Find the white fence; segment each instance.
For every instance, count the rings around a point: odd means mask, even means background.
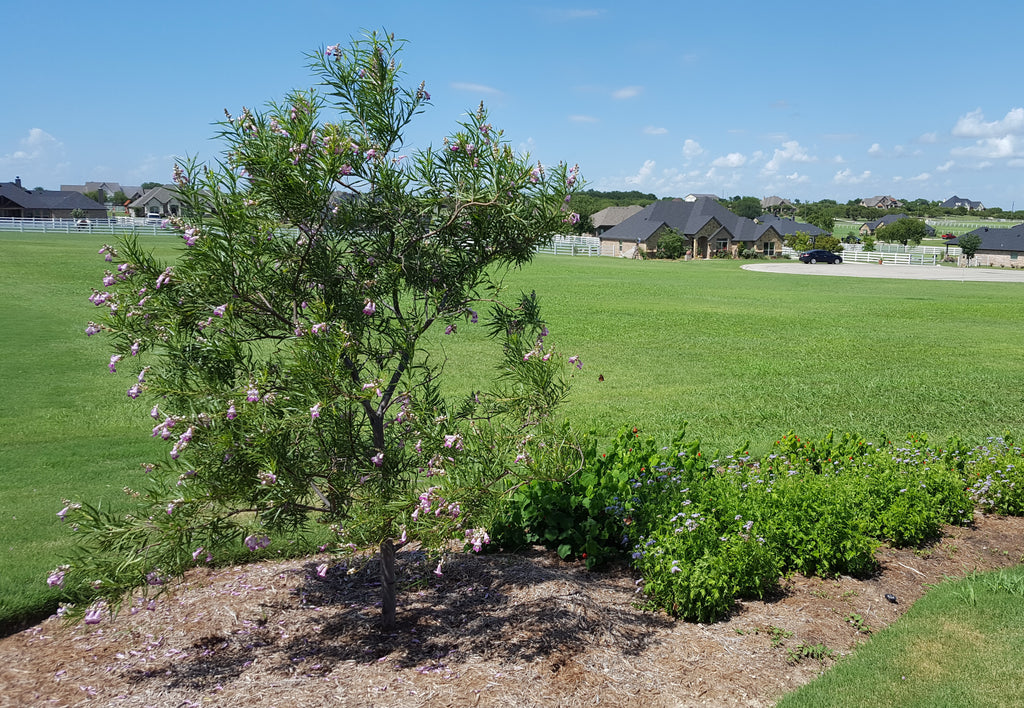
[[[864,251],[845,250],[840,254],[844,262],[907,265],[937,265],[943,256],[937,254]]]
[[[102,219],[26,219],[10,217],[0,217],[0,231],[51,233],[93,233],[118,234],[130,232],[155,234],[164,230],[161,219],[121,217]]]
[[[596,237],[578,236],[556,236],[548,244],[538,247],[534,252],[539,253],[558,255],[589,256],[600,256],[600,239]]]

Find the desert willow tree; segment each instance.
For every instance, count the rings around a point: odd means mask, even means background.
[[[565,207],[576,186],[576,167],[535,165],[513,151],[488,121],[483,105],[437,148],[405,152],[402,134],[431,99],[424,86],[405,87],[395,37],[375,32],[309,56],[321,89],[293,94],[260,112],[246,109],[220,123],[226,150],[216,166],[183,160],[174,171],[183,214],[168,224],[183,236],[182,252],[170,263],[161,262],[132,239],[102,250],[111,266],[91,300],[105,312],[86,332],[102,332],[116,344],[108,367],[133,369],[129,396],[151,399],[155,435],[168,441],[170,459],[151,466],[147,492],[131,492],[139,506],[126,515],[72,502],[60,514],[77,532],[77,551],[51,577],[87,621],[95,621],[137,587],[147,588],[243,544],[253,551],[308,528],[311,519],[333,525],[341,545],[380,543],[385,627],[395,623],[394,543],[417,537],[441,548],[455,537],[478,549],[487,539],[485,520],[503,491],[544,470],[558,469],[572,450],[549,415],[566,394],[576,358],[563,359],[546,341],[534,294],[502,303],[498,289],[501,274],[530,260],[535,248],[576,221]],[[476,324],[501,343],[493,386],[455,405],[442,396],[444,341]]]

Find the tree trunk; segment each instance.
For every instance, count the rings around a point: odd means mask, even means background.
[[[382,628],[386,630],[394,629],[396,621],[395,561],[395,550],[392,540],[389,538],[381,542],[380,549],[381,569],[382,615]]]

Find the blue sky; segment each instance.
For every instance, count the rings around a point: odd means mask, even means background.
[[[642,2],[520,3],[391,1],[250,2],[96,3],[62,1],[5,3],[0,58],[6,77],[0,124],[0,180],[50,188],[88,181],[170,181],[175,156],[217,157],[213,123],[245,106],[256,107],[313,84],[304,54],[372,29],[385,29],[409,41],[403,62],[411,84],[424,80],[433,102],[410,135],[414,147],[439,143],[482,99],[511,144],[545,163],[578,163],[589,187],[681,196],[691,192],[844,201],[874,195],[942,200],[955,194],[994,206],[1024,208],[1024,73],[1017,34],[1024,21],[1024,5],[990,0],[971,2]]]

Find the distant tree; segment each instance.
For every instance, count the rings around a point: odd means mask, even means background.
[[[804,251],[812,249],[820,249],[829,251],[833,253],[838,253],[843,250],[843,246],[840,240],[836,237],[819,235],[813,237],[806,233],[801,232],[785,237],[785,242],[786,246],[797,251]]]
[[[89,191],[82,194],[89,199],[102,203],[106,199],[97,191]]]
[[[86,212],[80,208],[75,208],[70,212],[70,216],[75,219],[80,219],[86,217]]]
[[[761,204],[759,198],[749,196],[743,197],[734,197],[732,201],[726,205],[733,213],[739,216],[751,219],[755,219],[762,214]]]
[[[927,236],[927,227],[923,221],[915,218],[904,218],[880,228],[877,237],[889,243],[900,243],[905,246],[909,243],[917,245]]]
[[[128,197],[122,190],[118,190],[112,195],[110,200],[113,204],[120,205],[124,205],[128,201]]]
[[[871,234],[867,233],[862,237],[863,250],[867,252],[872,252],[875,248],[875,237]]]
[[[957,241],[962,253],[969,263],[974,257],[981,244],[981,237],[973,233],[968,233],[958,238]]]
[[[833,232],[835,223],[835,212],[829,206],[819,206],[809,211],[803,217],[806,222],[818,227],[825,231]]]
[[[146,191],[163,186],[162,182],[143,182],[141,186],[142,191]]]

